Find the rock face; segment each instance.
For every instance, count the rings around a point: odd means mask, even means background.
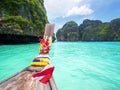
[[[63,29],[59,29],[56,35],[58,41],[120,41],[120,18],[116,19],[115,19],[110,22],[108,22],[104,23],[99,20],[89,20],[87,19],[83,21],[83,23],[78,26],[75,27],[77,28],[72,28],[75,26],[74,24],[70,24],[70,22],[66,23],[62,28]],[[74,33],[77,33],[75,34],[68,34],[71,33],[74,31]],[[73,39],[68,38],[70,37]],[[70,31],[71,29],[73,30],[71,31]],[[68,28],[69,30],[67,30]]]
[[[67,22],[62,28],[58,30],[57,34],[56,34],[58,42],[59,41],[78,41],[79,39],[79,32],[77,23],[73,21],[69,21],[71,22]]]
[[[23,43],[24,40],[21,40],[27,37],[28,39],[26,39],[26,43],[30,41],[32,41],[32,37],[34,37],[33,39],[33,42],[37,40],[38,42],[38,37],[42,37],[42,36],[44,32],[44,28],[46,23],[48,23],[48,20],[46,15],[46,11],[44,5],[44,1],[42,0],[0,0],[0,33],[3,37],[4,35],[4,40],[6,41],[8,40],[9,42],[7,43],[11,43],[10,41],[16,41],[15,38],[11,38],[12,35],[16,36],[17,38],[17,35],[20,39],[19,38],[19,43]],[[5,36],[9,36],[10,38],[6,38]],[[30,40],[28,40],[29,38],[28,37],[31,37]],[[36,36],[36,40],[34,40],[34,39]],[[16,42],[12,42],[14,43]],[[3,38],[2,39],[3,41]]]

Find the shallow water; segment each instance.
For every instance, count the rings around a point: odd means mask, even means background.
[[[57,86],[59,90],[120,90],[120,42],[55,42],[57,43],[53,43],[51,48],[50,55],[52,63],[55,67],[54,76]],[[25,67],[28,66],[33,59],[38,53],[39,44],[28,44],[24,45],[1,45],[0,48],[0,81],[3,80],[17,72],[21,70]]]

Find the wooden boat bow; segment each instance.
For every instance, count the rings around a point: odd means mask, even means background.
[[[48,42],[51,40],[52,40],[52,36],[55,25],[53,24],[46,24],[45,31],[45,33],[43,39],[44,42],[41,43],[39,55],[37,55],[41,57],[37,57],[37,61],[35,58],[33,61],[31,65],[31,66],[28,67],[14,75],[9,78],[5,80],[0,83],[0,90],[57,90],[57,88],[55,82],[53,78],[53,75],[50,79],[46,84],[42,83],[37,79],[36,80],[32,80],[32,75],[43,70],[46,65],[45,64],[48,63],[46,64],[51,65],[50,60],[48,60],[49,62],[50,63],[46,62],[42,62],[47,60],[43,60],[41,59],[46,59],[42,56],[46,56],[47,55],[48,56],[49,51],[47,50],[50,50],[50,45],[52,45]],[[46,58],[48,59],[50,58],[48,57]],[[43,46],[41,45],[44,44]],[[45,48],[47,47],[48,49]],[[46,42],[47,40],[47,44]],[[46,43],[46,47],[45,45]],[[44,65],[44,68],[43,66]]]
[[[9,78],[5,80],[0,83],[0,90],[57,90],[57,86],[56,85],[53,77],[51,77],[51,78],[47,84],[42,84],[44,83],[39,82],[39,80],[34,80],[34,82],[31,78],[33,73],[38,72],[36,71],[40,71],[44,68],[42,67],[35,67],[29,66],[31,67],[28,67],[14,75]]]

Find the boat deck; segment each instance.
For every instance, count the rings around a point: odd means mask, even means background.
[[[42,84],[44,83],[39,82],[39,80],[32,80],[31,77],[32,79],[31,75],[36,72],[39,71],[40,71],[44,68],[42,67],[35,67],[29,66],[31,67],[28,67],[14,75],[9,78],[5,80],[0,83],[0,90],[58,90],[53,77],[51,77],[51,78],[47,84]]]

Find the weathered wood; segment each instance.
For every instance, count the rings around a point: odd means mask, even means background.
[[[57,90],[57,86],[56,85],[53,77],[51,77],[50,81],[49,79],[50,86],[52,89],[53,90]]]
[[[39,82],[39,80],[32,80],[32,74],[36,72],[40,71],[44,68],[42,67],[32,67],[32,66],[25,68],[25,69],[9,78],[0,83],[0,90],[57,90],[57,88],[54,80],[52,76],[51,78],[47,84],[42,84],[44,83]],[[46,24],[45,29],[45,33],[43,38],[50,41],[52,40],[52,35],[54,30],[55,24]],[[46,50],[45,48],[40,48],[41,51],[43,49],[45,52],[45,53],[46,54]],[[44,53],[41,52],[40,53],[40,54],[44,54]],[[49,46],[46,47],[48,48],[51,46],[47,47]],[[51,64],[50,61],[49,64]],[[45,54],[44,57],[45,56],[46,56]]]
[[[40,71],[44,68],[42,67],[28,67],[26,68],[20,72],[19,72],[11,77],[7,79],[0,83],[0,90],[57,90],[56,84],[55,83],[53,77],[51,77],[51,78],[47,84],[42,84],[44,83],[39,82],[39,80],[32,80],[31,77],[32,79],[32,74],[38,71]]]

